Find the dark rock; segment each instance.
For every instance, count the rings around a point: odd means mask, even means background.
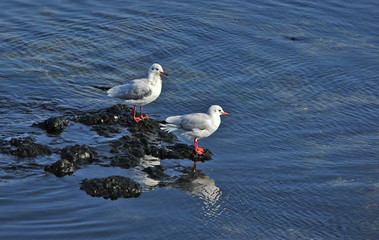
[[[178,139],[175,134],[166,131],[161,129],[160,122],[160,121],[153,120],[149,118],[139,122],[129,126],[128,130],[132,133],[133,136],[141,138],[141,133],[148,137],[152,141],[157,141],[162,142],[173,143],[177,141]]]
[[[177,141],[177,137],[172,133],[165,131],[161,129],[160,122],[149,118],[139,122],[135,122],[133,118],[133,110],[126,105],[118,104],[109,108],[103,109],[96,111],[81,113],[71,119],[75,122],[80,123],[91,126],[96,125],[112,125],[119,124],[124,127],[127,127],[132,134],[132,135],[137,134],[141,132],[148,133],[154,137],[155,141],[164,141],[169,143],[173,143]],[[100,130],[100,135],[107,136],[106,134],[107,129],[102,128],[93,128],[97,131]]]
[[[54,174],[59,177],[62,177],[66,175],[71,175],[75,170],[79,169],[81,165],[85,164],[89,164],[93,162],[96,155],[96,151],[92,148],[86,145],[77,145],[72,146],[68,146],[61,150],[61,157],[62,159],[50,165],[45,166],[45,170]]]
[[[113,153],[130,154],[134,156],[135,157],[140,158],[144,156],[145,154],[145,149],[149,144],[149,140],[145,138],[137,138],[129,136],[124,136],[117,140],[112,143],[112,148],[111,152]]]
[[[55,174],[58,177],[62,177],[66,175],[71,175],[76,169],[75,164],[65,159],[62,159],[50,165],[46,166],[45,167],[45,171]]]
[[[23,137],[21,138],[13,138],[8,142],[3,142],[2,145],[1,151],[4,153],[13,155],[17,156],[21,158],[30,157],[35,157],[41,155],[50,155],[52,154],[52,150],[50,147],[40,144],[35,143],[35,139],[31,137]]]
[[[147,149],[146,148],[146,153],[149,155],[162,159],[166,159],[168,155],[168,149],[167,149],[163,147],[158,147],[152,146],[154,147],[151,147]],[[180,158],[175,158],[178,159]]]
[[[104,109],[97,111],[93,111],[91,112],[78,114],[77,116],[72,119],[73,121],[87,125],[94,125],[101,124],[112,125],[120,123],[127,123],[127,125],[129,125],[133,124],[133,115],[132,117],[133,110],[127,106],[121,104],[117,104],[117,105]]]
[[[170,144],[177,142],[178,140],[177,136],[171,132],[168,132],[164,130],[159,129],[161,130],[159,131],[158,132],[158,140],[169,143],[172,143]]]
[[[204,154],[200,155],[194,150],[194,146],[190,146],[186,144],[179,143],[172,146],[168,146],[165,148],[152,148],[147,152],[151,155],[158,158],[162,159],[166,158],[171,159],[189,159],[195,161],[202,161],[202,162],[213,159],[212,158],[212,153],[209,149],[204,149]]]
[[[179,143],[172,146],[168,146],[167,149],[171,150],[168,153],[168,158],[175,158],[180,155],[180,158],[187,158],[194,161],[202,161],[202,162],[213,159],[212,158],[212,152],[205,148],[203,154],[199,155],[195,150],[194,146],[190,146],[186,144],[183,144]]]
[[[88,179],[84,179],[81,184],[81,189],[85,191],[89,195],[96,197],[104,197],[105,199],[109,198],[114,200],[120,197],[127,198],[135,197],[139,197],[142,191],[142,188],[140,184],[129,178],[124,177],[120,176],[111,176],[106,178]]]
[[[139,123],[135,122],[135,124],[129,129],[132,134],[134,133],[143,132],[154,133],[160,129],[160,127],[159,123],[154,120],[153,120],[150,118],[137,122]]]
[[[95,131],[101,136],[109,138],[111,137],[115,134],[121,133],[121,130],[119,128],[112,125],[95,125],[90,129],[94,131]]]
[[[50,118],[41,123],[33,124],[33,126],[36,126],[46,130],[49,133],[61,133],[68,124],[69,120],[67,118],[63,117],[53,117],[51,118]]]
[[[150,144],[151,140],[150,138],[149,140],[149,135],[143,133],[139,133],[138,135],[131,136],[125,135],[116,141],[124,147],[130,148],[139,147],[149,146],[148,145]]]
[[[163,166],[159,165],[152,167],[148,167],[142,170],[147,173],[148,173],[148,176],[153,179],[157,180],[161,180],[170,178],[170,175],[169,175],[163,172],[166,170]]]
[[[94,149],[86,145],[79,145],[77,144],[73,146],[68,146],[61,150],[61,157],[62,159],[66,159],[71,162],[78,166],[83,164],[87,164],[92,163],[97,153]]]
[[[76,122],[81,123],[87,125],[106,124],[117,124],[119,121],[119,117],[117,116],[110,116],[106,114],[95,114],[97,115],[89,114],[85,114],[72,119]]]
[[[117,155],[113,157],[112,158],[111,162],[111,166],[116,166],[121,168],[126,169],[132,168],[138,166],[140,163],[140,158],[137,157],[131,154],[125,154],[123,155]]]

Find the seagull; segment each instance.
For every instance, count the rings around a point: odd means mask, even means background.
[[[130,84],[119,85],[109,89],[107,92],[108,96],[118,98],[125,101],[127,104],[134,105],[134,121],[138,122],[143,119],[150,118],[147,116],[143,116],[142,110],[142,106],[150,103],[157,99],[161,92],[162,86],[161,74],[168,75],[165,71],[164,73],[162,66],[154,62],[148,70],[148,74],[147,78],[133,80]],[[141,116],[136,118],[136,106],[140,106]]]
[[[204,138],[209,136],[217,130],[221,122],[220,115],[230,115],[224,111],[220,106],[216,105],[211,105],[207,113],[194,113],[183,115],[173,116],[167,117],[165,121],[167,123],[162,124],[162,128],[169,132],[174,131],[178,131],[183,136],[190,140],[193,140],[195,145],[195,151],[200,155],[204,153],[204,148],[198,147],[198,139]]]

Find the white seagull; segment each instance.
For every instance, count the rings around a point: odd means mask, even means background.
[[[184,115],[172,116],[166,118],[166,124],[162,124],[162,128],[168,131],[176,131],[180,132],[182,136],[194,141],[195,147],[195,151],[200,155],[204,152],[204,148],[198,147],[198,139],[204,138],[209,136],[217,130],[221,122],[220,115],[230,115],[224,111],[220,106],[216,105],[211,105],[207,113],[196,113],[188,114]]]
[[[152,102],[157,99],[161,92],[162,86],[162,82],[160,74],[168,75],[165,71],[164,73],[162,66],[154,62],[149,69],[147,78],[133,80],[130,84],[119,85],[109,89],[107,92],[108,96],[118,98],[125,101],[127,104],[134,105],[134,120],[137,122],[143,119],[150,118],[147,116],[143,116],[142,110],[142,106]],[[140,105],[141,117],[136,117],[136,107]]]

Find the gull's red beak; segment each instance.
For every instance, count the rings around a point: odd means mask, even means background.
[[[222,112],[222,114],[227,115],[229,116],[230,115],[226,112]]]
[[[167,76],[169,75],[165,72],[161,72],[161,74],[163,74]]]

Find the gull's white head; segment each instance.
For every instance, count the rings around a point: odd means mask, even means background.
[[[152,73],[153,76],[160,76],[160,74],[168,75],[165,71],[164,73],[162,66],[159,64],[156,63],[152,64],[148,71],[148,72],[149,77]]]
[[[222,108],[218,105],[214,105],[210,106],[210,107],[208,111],[208,114],[211,115],[215,114],[218,115],[229,115],[228,113],[224,112]]]

